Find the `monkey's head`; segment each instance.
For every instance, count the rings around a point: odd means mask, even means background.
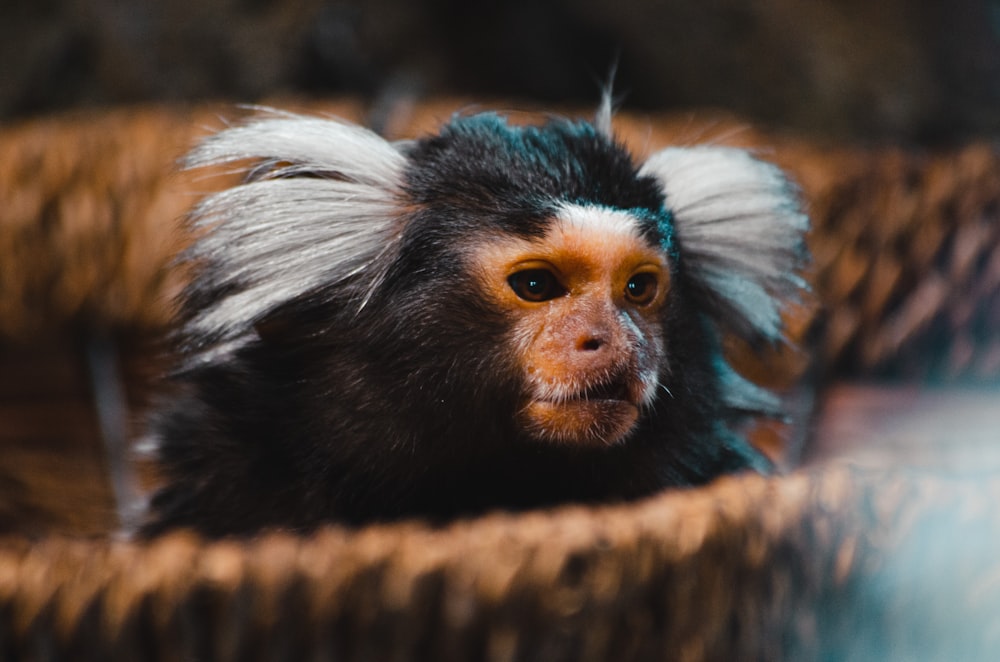
[[[408,146],[404,192],[416,210],[409,215],[400,246],[406,273],[435,274],[435,291],[482,312],[472,318],[452,312],[437,313],[441,325],[457,318],[467,328],[488,326],[481,335],[496,334],[489,344],[504,350],[484,364],[492,375],[506,374],[517,387],[510,414],[520,433],[539,442],[581,446],[618,444],[635,428],[642,411],[651,407],[667,369],[664,309],[669,299],[676,259],[663,192],[654,178],[641,175],[626,150],[588,124],[554,120],[543,127],[511,126],[493,114],[455,119],[441,134]],[[439,287],[462,283],[459,293]],[[486,374],[474,378],[482,385],[492,378]]]
[[[798,277],[807,223],[781,171],[741,150],[714,146],[665,149],[640,162],[612,136],[608,112],[594,124],[555,119],[539,126],[514,126],[495,113],[456,117],[436,135],[393,144],[364,129],[337,121],[274,113],[214,135],[191,155],[192,166],[248,162],[246,183],[208,198],[192,214],[201,235],[188,255],[203,267],[185,296],[186,323],[180,333],[184,358],[178,377],[191,397],[161,427],[161,454],[177,473],[192,464],[193,437],[223,437],[225,448],[249,447],[273,466],[296,466],[288,481],[310,474],[338,484],[325,497],[339,513],[355,501],[374,514],[393,511],[375,495],[378,483],[401,500],[434,491],[435,461],[460,470],[480,462],[467,488],[480,482],[503,485],[532,473],[525,463],[549,463],[535,472],[540,494],[559,481],[569,494],[642,493],[662,484],[702,481],[721,471],[754,464],[738,429],[748,415],[777,412],[775,398],[735,374],[722,354],[722,338],[731,333],[757,346],[782,339],[781,306],[804,285]],[[324,490],[313,483],[302,494]]]

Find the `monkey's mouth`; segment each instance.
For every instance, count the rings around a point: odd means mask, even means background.
[[[606,400],[632,402],[633,398],[629,384],[623,380],[616,381],[600,384],[584,389],[576,399],[601,401]]]
[[[563,444],[590,446],[610,446],[621,442],[634,427],[638,419],[642,391],[641,386],[624,379],[615,379],[588,386],[571,394],[562,394],[558,397],[544,397],[531,400],[522,412],[522,421],[530,435],[541,440]]]

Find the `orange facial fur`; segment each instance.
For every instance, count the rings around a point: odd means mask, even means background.
[[[484,287],[494,301],[513,319],[512,342],[524,372],[527,389],[519,423],[531,437],[558,443],[608,445],[622,441],[637,423],[640,408],[653,400],[663,356],[663,340],[659,314],[670,286],[669,268],[664,254],[647,243],[639,234],[637,220],[626,212],[592,207],[567,206],[556,216],[548,233],[537,241],[510,237],[481,247],[474,256]],[[546,287],[547,273],[553,276],[558,285]],[[526,273],[537,277],[518,280],[510,276]],[[535,285],[535,290],[517,291]]]

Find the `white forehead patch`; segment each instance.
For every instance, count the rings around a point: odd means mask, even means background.
[[[583,205],[567,203],[561,206],[556,217],[563,228],[583,231],[611,237],[640,240],[642,236],[638,218],[626,211],[592,205]]]

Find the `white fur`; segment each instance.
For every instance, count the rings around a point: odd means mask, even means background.
[[[325,284],[335,283],[370,268],[373,287],[384,274],[378,272],[379,258],[394,247],[399,231],[398,208],[405,157],[388,142],[364,128],[332,120],[277,114],[226,130],[208,139],[188,157],[188,166],[195,167],[247,161],[246,168],[258,178],[209,197],[196,208],[192,216],[195,227],[206,231],[187,255],[193,260],[211,265],[206,275],[212,285],[229,287],[229,292],[190,320],[188,331],[196,337],[213,339],[201,361],[240,346],[258,320],[277,305]],[[293,177],[302,173],[318,173],[311,177]],[[252,170],[264,163],[262,172]]]
[[[597,130],[604,136],[609,137],[613,137],[612,120],[614,112],[613,107],[613,101],[610,82],[602,91],[601,101],[595,116],[594,124]]]
[[[584,205],[565,203],[560,208],[557,217],[563,226],[567,226],[592,233],[598,236],[605,235],[639,238],[641,235],[638,220],[635,216],[625,211],[592,205]]]
[[[406,160],[394,146],[367,128],[339,120],[304,116],[271,109],[262,109],[262,114],[248,124],[232,127],[209,138],[188,155],[186,162],[190,168],[231,162],[244,159],[270,159],[287,163],[290,171],[323,169],[339,173],[362,184],[390,190],[399,184],[399,174]]]
[[[719,326],[730,329],[745,337],[762,337],[774,341],[781,337],[782,323],[780,315],[783,303],[805,285],[797,273],[803,253],[803,238],[809,224],[806,216],[800,212],[794,190],[777,167],[755,159],[746,151],[728,147],[701,146],[690,148],[669,148],[652,155],[641,168],[641,174],[653,176],[661,182],[668,207],[673,213],[676,233],[687,268],[718,300],[709,302],[709,312]]]

